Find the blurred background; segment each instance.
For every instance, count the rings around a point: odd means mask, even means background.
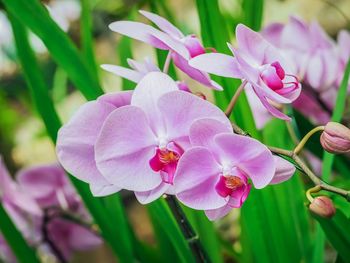
[[[29,91],[23,76],[16,52],[11,26],[4,11],[0,8],[0,151],[11,174],[15,174],[20,168],[41,164],[56,162],[54,145],[46,134],[46,130],[31,101]],[[94,47],[97,65],[104,64],[123,64],[124,56],[120,55],[119,47],[123,40],[120,35],[112,32],[107,28],[110,23],[117,20],[126,20],[145,21],[136,11],[140,9],[150,10],[150,6],[156,1],[148,0],[133,1],[109,0],[91,0]],[[330,36],[335,38],[339,29],[350,29],[350,0],[266,0],[264,4],[263,19],[263,26],[273,22],[287,22],[289,15],[297,15],[308,21],[317,20]],[[57,110],[63,122],[67,121],[77,108],[85,102],[84,97],[74,88],[65,71],[53,62],[45,46],[37,36],[30,32],[30,41],[34,49]],[[43,2],[52,17],[69,36],[80,46],[81,5],[79,0],[53,0]],[[200,37],[200,25],[194,0],[168,0],[166,8],[163,8],[162,15],[170,10],[176,20],[179,27],[186,33],[194,33]],[[131,196],[123,194],[128,215],[138,237],[150,244],[154,244],[155,240],[151,224],[144,207],[138,204]],[[241,0],[219,0],[221,11],[228,23],[232,32],[236,23],[244,16]],[[73,262],[115,262],[112,258],[109,250],[102,245],[92,251],[76,253]],[[232,212],[227,218],[215,223],[225,240],[234,240],[239,234],[239,226],[235,223],[238,216],[237,212]],[[121,90],[123,83],[121,78],[99,69],[98,73],[105,92]],[[134,59],[142,59],[146,56],[152,56],[156,62],[156,55],[153,49],[146,45],[136,41],[132,41],[132,51]],[[209,90],[192,81],[183,74],[179,73],[182,78],[188,81],[193,89],[205,93],[209,99],[214,99]],[[330,262],[334,258],[334,254],[331,250],[328,255]],[[51,257],[47,262],[54,261]]]

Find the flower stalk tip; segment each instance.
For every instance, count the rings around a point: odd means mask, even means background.
[[[322,147],[328,152],[337,154],[350,152],[350,129],[343,125],[339,123],[333,122],[329,122],[325,127],[324,131],[321,135],[320,140]]]
[[[334,205],[332,200],[328,197],[326,196],[319,196],[315,198],[309,206],[310,211],[319,216],[325,218],[331,218],[335,215],[336,211],[336,209]]]

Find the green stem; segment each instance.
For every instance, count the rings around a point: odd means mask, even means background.
[[[284,149],[281,148],[268,146],[269,150],[273,153],[279,155],[285,156],[290,158],[294,160],[295,164],[291,162],[291,163],[300,169],[304,174],[308,176],[311,181],[317,186],[321,187],[322,189],[323,190],[337,194],[343,197],[348,201],[350,202],[350,191],[346,190],[330,185],[323,181],[312,172],[312,171],[299,156],[295,152],[295,150],[291,151]],[[249,136],[250,135],[243,131],[240,127],[233,123],[232,122],[232,126],[235,133],[245,136]],[[322,128],[317,126],[318,130]],[[316,131],[312,132],[315,133]],[[310,134],[312,135],[311,131]],[[295,165],[296,163],[298,166]],[[317,129],[312,129],[315,130]]]
[[[326,126],[319,126],[317,127],[316,127],[311,130],[306,134],[295,148],[294,151],[295,154],[297,154],[302,150],[304,146],[310,138],[313,135],[317,132],[319,131],[323,131],[325,127]]]
[[[240,95],[244,89],[247,83],[247,82],[245,79],[239,87],[238,87],[231,100],[225,111],[225,115],[229,118],[238,99]]]

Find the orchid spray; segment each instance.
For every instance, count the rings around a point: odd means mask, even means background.
[[[284,105],[292,105],[303,91],[300,79],[302,70],[309,85],[327,84],[328,80],[319,80],[326,75],[316,76],[309,70],[317,63],[313,57],[307,66],[298,65],[277,45],[272,44],[263,36],[276,34],[273,30],[282,30],[279,26],[261,34],[240,23],[236,28],[237,46],[227,44],[233,56],[209,51],[194,34],[186,35],[164,18],[146,11],[139,11],[142,15],[154,23],[158,28],[143,23],[128,21],[116,21],[109,26],[112,31],[146,43],[155,48],[169,51],[164,65],[156,66],[148,57],[142,62],[128,59],[129,68],[112,65],[102,65],[103,69],[135,82],[136,88],[132,91],[106,94],[83,105],[59,131],[56,150],[58,158],[63,167],[79,179],[89,183],[93,196],[106,196],[124,189],[133,192],[140,203],[147,204],[163,196],[167,199],[186,237],[191,240],[192,250],[200,262],[206,262],[207,258],[199,241],[177,202],[197,210],[203,210],[210,220],[221,219],[233,209],[240,208],[248,198],[252,188],[261,189],[269,185],[282,183],[292,177],[297,168],[307,175],[315,185],[307,194],[312,212],[331,217],[334,213],[330,198],[326,201],[329,212],[322,211],[324,201],[315,203],[311,195],[322,190],[332,192],[349,199],[349,192],[328,184],[317,177],[301,158],[300,153],[308,139],[318,131],[324,131],[321,137],[321,144],[327,151],[340,153],[349,152],[349,136],[347,128],[333,123],[318,127],[308,133],[292,151],[268,146],[251,137],[229,118],[242,91],[246,91],[251,97],[250,102],[255,102],[268,112],[270,118],[276,117],[288,122],[292,119],[284,111]],[[222,87],[210,78],[209,73],[224,77],[240,79],[242,83],[224,112],[205,98],[193,94],[188,86],[184,88],[167,74],[171,62],[180,70],[196,81],[212,89],[220,91]],[[320,53],[324,62],[332,50],[332,43],[325,39],[317,24],[313,24],[308,29],[316,39],[324,41]],[[290,27],[286,26],[283,30],[292,30],[299,26],[300,21],[292,19]],[[311,47],[304,47],[307,54]],[[332,67],[326,63],[323,67]]]

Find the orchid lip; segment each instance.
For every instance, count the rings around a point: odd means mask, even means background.
[[[267,64],[261,67],[261,72],[260,76],[264,82],[268,87],[276,92],[281,95],[284,95],[292,92],[298,88],[299,87],[299,83],[298,78],[294,75],[290,74],[286,74],[284,70],[280,64],[277,61],[270,64]],[[290,81],[286,81],[285,78],[287,76],[292,78],[294,79]]]
[[[173,184],[174,175],[177,167],[177,164],[180,158],[184,151],[180,146],[173,142],[167,144],[164,148],[158,147],[155,151],[155,155],[150,159],[149,164],[152,170],[160,173],[162,181],[167,184]]]

